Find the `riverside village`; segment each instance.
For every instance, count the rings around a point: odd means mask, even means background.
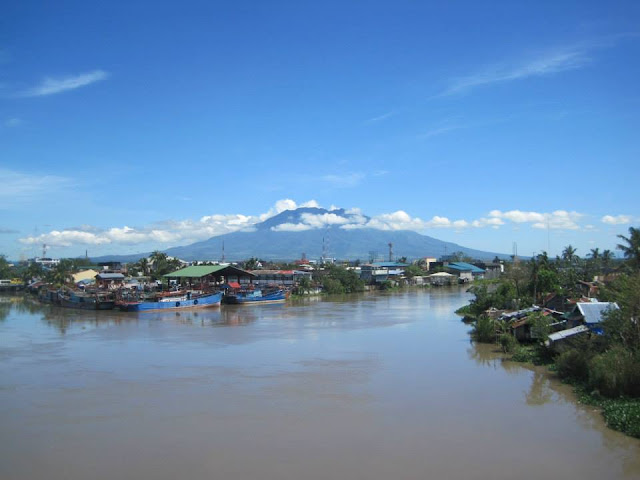
[[[477,260],[459,252],[437,258],[430,256],[413,259],[394,256],[393,244],[388,243],[388,258],[371,258],[366,261],[342,261],[332,258],[310,259],[303,253],[299,259],[279,262],[262,260],[254,257],[239,262],[211,261],[185,261],[157,251],[134,262],[106,261],[93,262],[90,258],[48,258],[44,246],[43,256],[12,264],[2,256],[0,290],[26,295],[25,299],[61,308],[104,311],[116,309],[127,312],[178,311],[216,307],[231,308],[241,305],[275,304],[318,295],[340,295],[380,291],[390,294],[407,289],[465,288],[474,295],[471,301],[456,312],[471,326],[471,341],[493,344],[512,360],[549,366],[554,375],[576,386],[584,401],[602,407],[608,426],[640,438],[640,277],[640,230],[632,227],[618,246],[624,255],[617,259],[610,250],[593,249],[583,258],[569,244],[557,258],[549,258],[545,252],[530,258],[512,257],[490,261]]]

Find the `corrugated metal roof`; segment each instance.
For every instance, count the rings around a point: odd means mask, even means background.
[[[121,273],[99,273],[96,277],[102,280],[111,279],[124,279],[124,275]]]
[[[446,272],[439,272],[437,273],[436,273],[428,275],[428,277],[452,277],[456,276]]]
[[[464,262],[451,262],[445,267],[461,271],[470,271],[473,273],[484,273],[486,271],[474,265]]]
[[[177,277],[186,278],[200,278],[220,271],[226,268],[226,266],[218,265],[200,265],[196,266],[192,266],[181,269],[169,274],[164,275],[164,277],[177,278]]]
[[[585,302],[579,303],[576,306],[584,318],[585,323],[592,324],[600,323],[602,320],[602,314],[610,310],[615,310],[619,309],[618,304],[611,302]]]
[[[585,325],[581,325],[576,327],[569,329],[556,332],[549,335],[548,334],[548,338],[551,343],[580,333],[584,333],[590,331]]]

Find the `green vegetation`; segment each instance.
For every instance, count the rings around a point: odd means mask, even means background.
[[[469,304],[457,311],[473,324],[472,337],[479,342],[496,342],[515,361],[545,364],[561,379],[575,386],[583,402],[600,407],[608,426],[640,439],[640,229],[631,227],[628,236],[618,236],[624,242],[617,246],[625,256],[624,262],[614,262],[612,252],[592,249],[585,259],[580,259],[571,244],[564,249],[561,256],[551,260],[544,251],[527,262],[512,262],[507,268],[505,275],[497,281],[480,283],[469,289],[476,296]],[[520,345],[509,331],[509,326],[498,320],[492,320],[484,313],[491,309],[520,309],[542,301],[548,294],[555,294],[563,298],[578,298],[582,295],[580,281],[591,281],[595,275],[602,278],[610,274],[609,282],[600,284],[599,300],[617,303],[620,309],[607,312],[601,324],[603,335],[593,334],[580,336],[564,342],[560,351],[551,350],[544,345],[551,331],[550,318],[538,313],[528,314],[527,321],[532,343]]]
[[[495,343],[496,339],[496,322],[487,315],[481,315],[476,321],[471,333],[473,338],[478,342],[483,343]]]
[[[12,270],[4,255],[0,255],[0,279],[7,279],[11,278],[12,274]]]
[[[364,283],[354,271],[335,265],[327,265],[321,275],[318,279],[322,284],[324,292],[331,294],[337,294],[352,293],[364,291]]]

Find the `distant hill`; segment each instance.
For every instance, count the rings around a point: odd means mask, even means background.
[[[249,231],[239,231],[218,236],[188,245],[170,248],[164,251],[169,255],[186,260],[221,260],[223,242],[225,258],[228,262],[256,257],[266,260],[291,260],[300,258],[303,252],[310,259],[321,258],[323,251],[323,238],[328,257],[349,260],[360,259],[367,262],[372,251],[381,258],[386,258],[388,253],[388,243],[392,243],[394,255],[411,259],[430,256],[439,257],[446,253],[461,252],[473,258],[490,260],[497,256],[506,260],[509,255],[472,249],[450,242],[445,242],[432,237],[405,230],[394,231],[365,228],[344,229],[339,227],[344,223],[355,223],[369,217],[355,213],[349,213],[342,209],[329,210],[318,208],[299,208],[295,210],[288,210],[257,224]],[[300,231],[279,231],[283,228],[287,229],[304,228],[305,223],[316,218],[322,218],[326,221],[335,223],[319,228],[311,228]],[[149,254],[102,257],[96,260],[112,259],[123,261],[134,261]]]

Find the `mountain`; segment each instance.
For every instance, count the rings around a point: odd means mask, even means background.
[[[399,257],[416,258],[430,256],[437,257],[459,251],[474,258],[491,260],[496,256],[508,259],[508,255],[472,249],[407,230],[381,230],[373,228],[340,228],[343,224],[366,223],[370,218],[358,213],[350,213],[342,209],[328,210],[320,208],[299,208],[295,210],[288,210],[255,225],[252,231],[240,231],[218,236],[186,246],[170,248],[165,253],[186,260],[220,260],[224,243],[225,260],[241,260],[253,257],[269,260],[291,260],[300,258],[304,252],[308,258],[321,258],[324,244],[328,257],[340,259],[355,259],[368,260],[373,252],[377,257],[388,258],[388,243],[392,243],[394,255]],[[299,231],[278,230],[284,228],[306,228],[316,224],[320,221],[329,222],[322,228],[310,228]]]
[[[385,230],[361,227],[372,219],[362,214],[338,209],[330,210],[310,207],[284,211],[254,226],[250,230],[233,232],[188,245],[170,248],[164,251],[168,255],[187,260],[221,260],[223,247],[226,261],[244,260],[254,256],[266,260],[292,260],[300,258],[304,252],[309,259],[320,259],[325,248],[327,257],[348,260],[360,259],[368,262],[372,254],[378,258],[388,258],[388,244],[392,242],[394,255],[411,259],[426,257],[440,257],[446,253],[461,252],[473,258],[487,260],[495,258],[508,259],[509,255],[472,249],[450,242],[446,242],[408,230]],[[130,262],[149,255],[149,252],[135,255],[107,256],[93,259],[97,261],[115,260]],[[340,228],[345,225],[358,228]]]

